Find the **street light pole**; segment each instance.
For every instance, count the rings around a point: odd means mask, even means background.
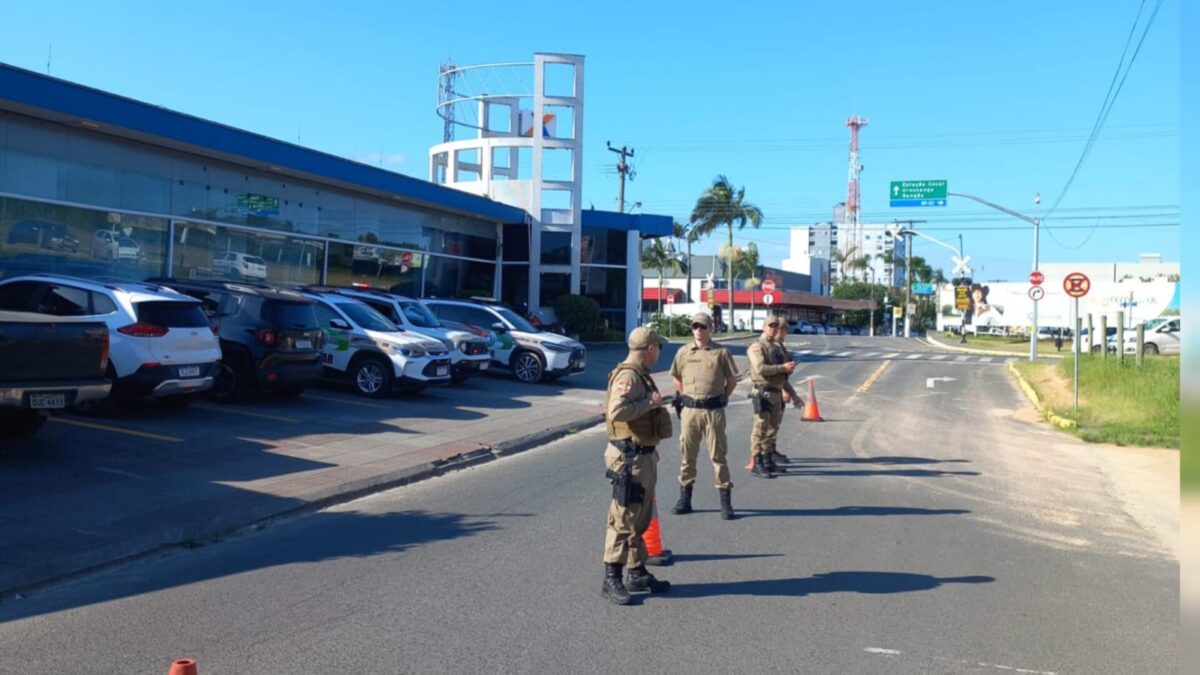
[[[873,338],[875,334],[874,327],[874,307],[875,307],[873,294],[875,282],[874,279],[874,268],[868,268],[871,280],[870,293],[870,311],[869,336]]]

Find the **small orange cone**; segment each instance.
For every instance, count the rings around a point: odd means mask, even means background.
[[[820,414],[815,392],[813,381],[810,376],[808,379],[808,397],[805,403],[803,412],[802,421],[824,421]]]
[[[656,566],[667,566],[673,563],[673,553],[663,548],[657,513],[657,499],[655,498],[652,504],[652,518],[650,524],[643,536],[648,556],[645,564]]]
[[[196,663],[195,659],[179,659],[172,663],[168,675],[198,675]]]

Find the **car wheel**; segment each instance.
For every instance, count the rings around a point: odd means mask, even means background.
[[[218,362],[215,370],[212,387],[205,393],[211,400],[221,403],[234,403],[245,397],[248,392],[250,372],[245,365],[236,360]]]
[[[1146,343],[1143,347],[1143,354],[1148,355],[1158,355],[1159,353],[1158,347],[1153,343]]]
[[[11,439],[23,438],[34,434],[45,424],[46,416],[34,410],[13,410],[0,413],[0,438]]]
[[[196,394],[184,394],[180,395],[176,395],[157,397],[157,403],[162,407],[170,409],[180,409],[185,408],[192,404],[196,399]]]
[[[544,370],[544,366],[540,356],[532,352],[524,351],[519,353],[514,357],[513,364],[513,372],[517,379],[523,382],[530,383],[535,383],[541,381]]]
[[[390,365],[384,359],[376,357],[370,357],[360,360],[352,374],[354,387],[357,393],[363,396],[375,398],[386,395],[391,389],[393,376]]]

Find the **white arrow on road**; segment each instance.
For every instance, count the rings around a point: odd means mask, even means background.
[[[948,382],[953,381],[957,378],[947,377],[937,377],[933,378],[926,378],[926,387],[930,389],[935,389],[935,383],[940,381],[943,382]]]

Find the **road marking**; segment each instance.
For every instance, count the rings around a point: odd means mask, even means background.
[[[811,354],[813,350],[807,349],[803,350],[801,350],[797,353],[804,355]]]
[[[891,353],[883,355],[883,358],[888,359],[894,358],[899,356],[899,353]]]
[[[900,655],[903,653],[898,650],[882,648],[865,648],[864,651],[868,653],[879,654],[883,655],[894,656]]]
[[[992,362],[993,358],[994,357],[987,356],[983,357],[980,357],[979,361],[982,363],[988,363]]]
[[[934,389],[936,382],[946,382],[955,381],[956,378],[948,377],[935,377],[931,378],[926,378],[926,387],[930,389]]]
[[[311,399],[349,405],[378,409],[390,409],[389,406],[361,401],[346,399],[335,397],[323,396],[306,393],[302,395],[302,399]]]
[[[851,351],[847,351],[836,354],[836,356],[840,357],[844,357],[852,355],[854,353]]]
[[[863,355],[863,358],[871,358],[879,355],[880,353],[875,352],[871,352]]]
[[[943,360],[947,358],[949,356],[945,355],[937,355],[932,357],[932,360],[937,361]]]
[[[959,356],[954,359],[958,362],[963,362],[968,361],[970,357],[968,356]]]
[[[116,433],[169,442],[183,442],[184,439],[175,437],[133,430],[124,429],[116,427],[79,420],[56,417],[50,417],[51,422]]]
[[[883,362],[877,369],[857,390],[858,393],[865,393],[879,378],[888,367],[892,361],[888,360]]]
[[[254,412],[241,410],[228,407],[217,406],[202,404],[193,404],[193,407],[205,410],[237,415],[252,417],[293,424],[298,424],[304,421],[300,419]]]
[[[914,360],[922,358],[923,355],[918,353],[919,354],[913,354],[906,356],[906,360]]]
[[[828,351],[823,351],[818,354],[818,355],[825,356],[834,354],[834,350],[826,350]]]
[[[93,467],[93,469],[99,472],[135,478],[144,478],[141,475],[126,471],[105,467]]]

